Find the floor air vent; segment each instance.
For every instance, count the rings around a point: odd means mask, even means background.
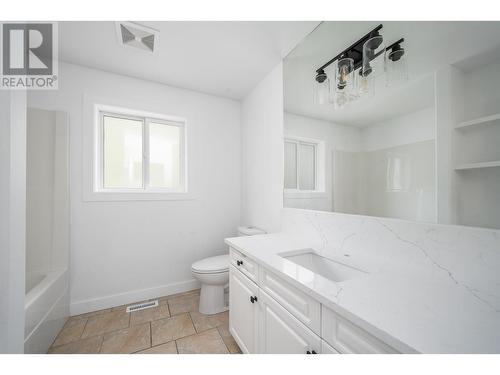
[[[149,301],[137,304],[127,306],[126,311],[128,313],[132,312],[146,309],[159,306],[158,305],[158,300],[153,300],[155,301]]]

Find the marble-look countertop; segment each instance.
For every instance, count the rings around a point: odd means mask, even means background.
[[[257,236],[228,238],[225,242],[271,271],[276,273],[323,304],[367,331],[402,353],[500,353],[500,311],[482,300],[471,290],[459,283],[436,263],[429,267],[407,266],[397,262],[380,262],[368,252],[364,255],[354,254],[327,256],[329,258],[365,271],[366,275],[341,282],[333,282],[307,269],[281,257],[279,253],[310,248],[315,250],[315,243],[309,243],[306,238],[295,237],[285,233],[278,233]]]

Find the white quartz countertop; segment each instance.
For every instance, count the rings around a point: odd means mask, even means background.
[[[257,262],[262,266],[276,273],[317,300],[401,352],[408,353],[500,353],[500,311],[481,300],[474,291],[458,282],[436,263],[426,267],[419,266],[411,267],[411,258],[407,264],[395,262],[378,262],[377,258],[368,256],[346,254],[340,258],[330,257],[329,258],[365,271],[366,275],[341,282],[333,282],[280,256],[279,253],[310,248],[315,250],[314,244],[310,243],[305,239],[299,239],[284,233],[230,238],[226,239],[226,243]]]

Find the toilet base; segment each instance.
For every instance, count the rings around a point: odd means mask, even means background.
[[[200,293],[199,312],[203,314],[211,315],[226,311],[228,310],[228,306],[225,304],[224,291],[224,285],[214,285],[202,284]]]

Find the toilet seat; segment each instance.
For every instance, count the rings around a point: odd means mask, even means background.
[[[192,272],[200,274],[212,274],[228,272],[229,268],[229,254],[224,255],[216,256],[203,259],[192,264]]]

